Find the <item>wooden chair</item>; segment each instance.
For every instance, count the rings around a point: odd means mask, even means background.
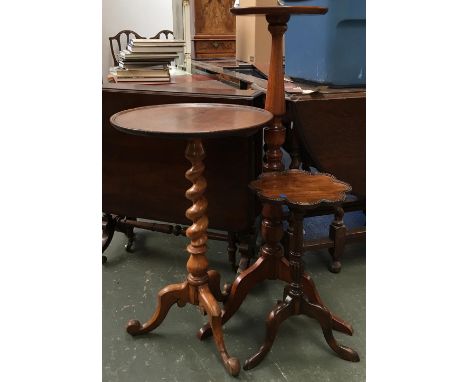
[[[114,66],[118,66],[118,61],[116,57],[116,52],[114,46],[114,42],[118,42],[117,43],[118,48],[117,53],[122,50],[121,38],[123,34],[124,35],[126,36],[126,41],[124,46],[125,48],[128,44],[131,38],[144,38],[137,33],[131,30],[122,30],[112,37],[109,37],[109,40],[111,52],[113,58]]]
[[[122,50],[122,46],[126,47],[128,44],[131,38],[140,38],[138,39],[147,38],[141,36],[134,31],[130,30],[123,30],[119,32],[114,36],[109,38],[111,53],[113,58],[114,66],[118,66],[118,61],[116,57],[118,54],[118,52]],[[169,30],[162,30],[154,36],[149,39],[160,39],[163,34],[167,40],[170,35],[174,36],[173,32]],[[121,43],[121,35],[125,35],[126,39],[124,44]],[[118,50],[115,49],[115,42],[117,43]]]

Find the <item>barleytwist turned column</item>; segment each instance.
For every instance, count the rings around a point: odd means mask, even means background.
[[[206,214],[208,203],[204,195],[207,186],[207,182],[203,175],[205,167],[203,161],[206,155],[201,139],[192,139],[187,145],[185,153],[186,158],[191,162],[192,166],[184,176],[193,183],[192,187],[187,190],[185,196],[194,203],[186,212],[186,216],[194,223],[186,230],[186,235],[191,241],[186,248],[190,255],[187,265],[188,274],[187,279],[189,286],[189,298],[191,303],[198,306],[208,315],[215,339],[216,346],[220,354],[225,367],[231,375],[238,376],[240,369],[240,364],[238,359],[229,355],[224,343],[221,320],[221,310],[215,298],[219,300],[223,299],[219,287],[220,276],[218,272],[214,271],[207,272],[208,266],[208,261],[206,257],[208,218]]]
[[[186,210],[186,216],[194,223],[186,230],[186,235],[191,240],[187,247],[187,251],[190,255],[187,265],[188,274],[185,282],[167,286],[158,293],[158,302],[157,309],[146,323],[142,324],[137,320],[130,320],[127,326],[127,332],[132,335],[137,335],[147,333],[158,327],[163,321],[172,305],[176,303],[181,307],[188,303],[200,307],[203,312],[209,316],[210,327],[212,328],[216,346],[219,352],[225,367],[230,375],[237,376],[240,370],[240,364],[238,359],[229,355],[224,343],[221,320],[221,310],[216,300],[222,301],[226,297],[221,292],[219,287],[220,277],[219,273],[213,270],[207,271],[208,263],[206,256],[208,219],[206,213],[208,204],[204,194],[207,187],[207,183],[203,175],[205,167],[203,161],[206,155],[201,139],[192,139],[187,145],[185,153],[186,158],[191,162],[192,166],[185,174],[186,178],[192,182],[192,186],[186,191],[186,198],[192,201],[192,206]]]
[[[194,223],[186,230],[186,236],[190,238],[191,242],[187,245],[187,250],[190,255],[187,265],[187,269],[189,273],[187,279],[191,285],[197,286],[207,282],[208,278],[207,272],[208,262],[205,254],[207,249],[206,243],[208,238],[206,233],[208,226],[208,218],[206,214],[208,203],[204,195],[205,191],[207,187],[207,183],[203,175],[205,167],[203,161],[206,155],[202,143],[200,139],[195,139],[190,141],[187,145],[185,153],[186,158],[191,162],[192,166],[186,173],[185,177],[193,183],[192,187],[187,190],[185,194],[186,198],[192,201],[193,205],[186,211],[186,217]]]

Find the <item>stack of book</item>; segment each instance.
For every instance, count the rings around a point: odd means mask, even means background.
[[[169,65],[173,61],[184,51],[185,40],[168,40],[146,39],[131,39],[125,50],[120,51],[119,56],[119,67],[115,68],[111,68],[110,74],[113,78],[115,82],[170,82]]]
[[[119,66],[122,68],[128,69],[157,66],[167,66],[178,57],[179,53],[183,53],[185,41],[183,40],[168,40],[146,39],[131,39],[126,49],[119,52]]]
[[[149,69],[123,69],[119,67],[115,67],[110,69],[110,75],[115,83],[124,82],[138,82],[153,83],[170,82],[170,77],[169,68],[165,67],[157,68],[156,67]]]

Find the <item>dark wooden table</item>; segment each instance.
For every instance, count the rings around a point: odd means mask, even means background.
[[[144,324],[132,319],[127,326],[128,333],[135,335],[147,333],[157,328],[163,321],[172,305],[176,303],[180,306],[190,303],[201,308],[209,317],[210,326],[215,338],[215,342],[223,363],[230,375],[237,376],[240,370],[239,360],[229,355],[224,343],[221,320],[221,309],[216,301],[224,301],[227,296],[220,291],[220,274],[213,270],[208,271],[208,261],[206,256],[208,220],[207,213],[208,202],[205,193],[207,182],[204,176],[205,165],[203,161],[206,155],[202,139],[229,136],[244,136],[252,134],[272,121],[273,115],[265,110],[251,107],[220,104],[189,104],[164,105],[143,107],[119,112],[111,117],[111,124],[117,129],[128,134],[150,137],[158,136],[188,140],[184,156],[191,162],[192,166],[184,175],[193,185],[184,194],[193,204],[186,210],[186,217],[193,222],[186,232],[191,241],[186,250],[190,255],[187,264],[188,274],[184,282],[167,286],[158,293],[158,306],[152,317]]]

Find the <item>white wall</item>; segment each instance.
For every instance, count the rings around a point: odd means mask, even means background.
[[[120,31],[126,29],[130,29],[145,37],[149,37],[153,36],[162,29],[166,29],[173,30],[172,0],[102,0],[102,70],[104,83],[108,81],[106,79],[109,67],[113,66],[113,62],[110,50],[108,38],[113,36]]]

